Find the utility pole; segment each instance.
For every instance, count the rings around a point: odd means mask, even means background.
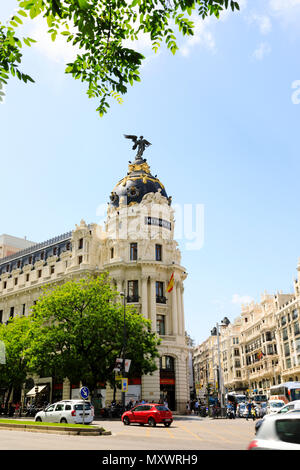
[[[223,380],[223,376],[221,366],[220,348],[219,333],[219,326],[218,322],[216,326],[217,332],[217,338],[218,356],[219,376],[219,384],[220,396],[221,416],[222,416],[224,412],[224,399]]]
[[[122,364],[122,378],[124,378],[125,374],[125,363],[126,339],[126,297],[125,292],[121,292],[120,294],[123,298],[124,312],[123,333],[123,345]],[[122,408],[124,412],[125,410],[125,396],[126,392],[124,391],[122,391]]]

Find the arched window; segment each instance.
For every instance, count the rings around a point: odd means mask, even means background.
[[[170,356],[162,356],[160,359],[160,369],[164,370],[173,371],[174,371],[174,358]]]

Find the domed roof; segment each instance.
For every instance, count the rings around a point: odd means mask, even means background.
[[[168,198],[165,188],[158,178],[150,173],[150,168],[146,160],[137,156],[133,163],[129,162],[127,175],[121,180],[116,185],[110,196],[110,204],[113,206],[118,207],[123,197],[123,204],[132,205],[141,202],[144,196],[148,193],[156,192],[160,191],[161,195],[167,198],[169,203],[171,202],[171,198]]]

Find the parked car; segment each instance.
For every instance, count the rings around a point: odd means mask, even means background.
[[[248,450],[300,450],[300,413],[295,411],[284,414],[276,413],[278,414],[269,415],[267,419],[262,420],[262,424],[257,432],[255,439],[251,441],[248,447]]]
[[[237,409],[237,416],[240,417],[244,417],[248,414],[246,404],[242,402],[243,403],[239,403]]]
[[[259,420],[255,423],[255,431],[257,434],[257,432],[261,425],[265,420],[270,418],[272,416],[279,414],[284,414],[294,410],[299,410],[300,412],[300,400],[294,400],[296,401],[292,401],[285,405],[280,408],[276,411],[271,414],[266,414],[263,419]]]
[[[267,414],[275,413],[286,404],[285,403],[283,400],[269,400],[268,404],[267,405]]]
[[[138,423],[141,425],[147,424],[150,426],[154,426],[161,423],[165,425],[163,426],[169,427],[173,421],[172,412],[164,405],[160,404],[145,403],[136,406],[130,410],[123,413],[122,418],[124,425],[129,425],[132,423]]]
[[[83,406],[84,408],[84,424],[89,424],[93,422],[94,416],[94,412],[93,407],[90,402],[85,402],[82,400],[62,400],[62,401],[52,404],[48,406],[42,411],[38,412],[35,416],[35,421],[51,422],[58,423],[64,423],[83,424]]]

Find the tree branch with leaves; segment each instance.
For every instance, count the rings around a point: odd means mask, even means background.
[[[22,41],[15,36],[15,31],[23,22],[24,17],[35,18],[41,14],[47,23],[51,37],[54,42],[58,34],[65,36],[66,41],[82,50],[73,62],[68,63],[65,71],[88,85],[87,94],[89,98],[96,98],[100,101],[97,110],[101,116],[108,111],[110,98],[114,98],[121,103],[122,97],[128,91],[128,86],[140,81],[140,68],[145,57],[133,48],[125,47],[124,42],[130,39],[134,43],[143,34],[149,34],[153,50],[156,52],[163,42],[174,55],[178,49],[175,27],[183,37],[194,35],[194,24],[190,18],[194,12],[203,19],[213,15],[218,18],[223,10],[231,8],[233,12],[239,9],[239,2],[232,0],[111,0],[107,1],[103,0],[19,0],[20,9],[11,19],[8,26],[0,25],[0,81],[6,82],[10,74],[15,75],[26,82],[34,79],[18,70],[22,57],[21,51]],[[33,40],[26,37],[23,41],[28,47]]]

